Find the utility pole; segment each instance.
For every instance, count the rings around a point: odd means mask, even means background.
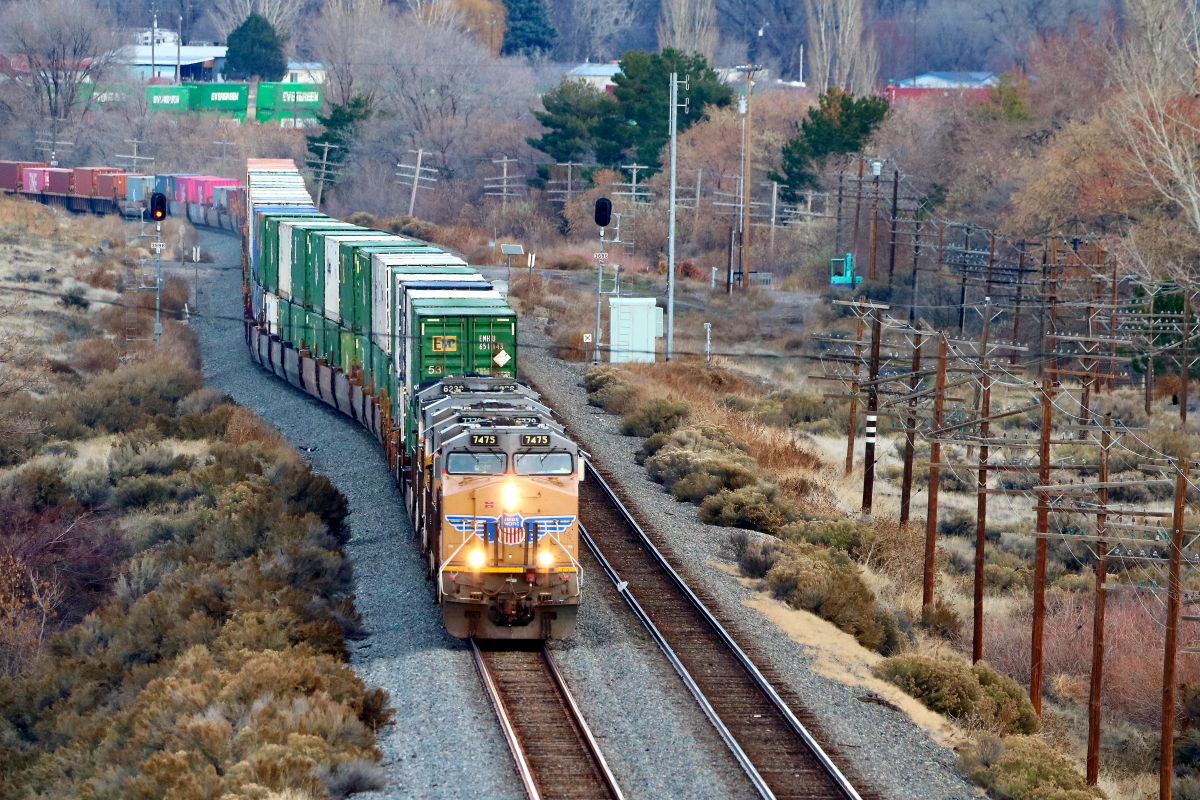
[[[745,106],[743,142],[742,187],[742,236],[741,245],[742,287],[749,286],[750,256],[750,201],[752,138],[752,78],[754,73],[762,69],[761,65],[737,66],[736,71],[744,73],[746,77],[745,92]]]
[[[337,173],[337,165],[331,165],[329,161],[329,153],[331,149],[340,149],[341,145],[324,142],[313,145],[322,148],[322,154],[320,160],[312,159],[307,160],[307,164],[314,170],[314,179],[318,186],[316,206],[319,210],[322,201],[325,185],[334,183],[334,177]]]
[[[1033,595],[1033,613],[1031,643],[1031,665],[1030,700],[1035,712],[1040,718],[1042,707],[1042,683],[1044,671],[1043,656],[1045,588],[1045,576],[1047,556],[1046,535],[1049,530],[1049,490],[1041,489],[1037,494],[1035,557]],[[1049,485],[1053,387],[1058,365],[1054,363],[1047,379],[1043,381],[1041,400],[1042,417],[1039,441],[1039,465],[1038,486],[1043,487]]]
[[[934,574],[935,570],[938,498],[940,479],[940,441],[936,438],[931,441],[925,547],[924,556],[922,608],[927,609],[934,604]],[[946,382],[947,357],[948,349],[946,337],[943,333],[939,338],[939,346],[935,386],[936,390],[933,415],[932,430],[936,431],[942,427]]]
[[[669,140],[670,146],[669,169],[668,242],[667,265],[667,300],[665,334],[665,360],[670,361],[673,356],[676,229],[677,153],[677,130],[678,94],[679,84],[678,73],[670,73],[669,101]],[[687,75],[684,79],[685,91],[689,88]]]
[[[889,288],[892,285],[895,266],[896,254],[898,219],[898,190],[899,186],[898,177],[898,169],[894,169],[893,177],[892,207],[891,212],[889,268],[888,277]]]
[[[116,158],[128,160],[130,169],[136,172],[140,167],[140,162],[148,162],[152,164],[155,159],[152,157],[142,156],[138,154],[138,146],[149,143],[134,139],[132,140],[122,140],[126,143],[132,144],[132,154],[116,154]]]
[[[1176,661],[1178,652],[1178,629],[1181,601],[1180,572],[1181,568],[1186,491],[1188,486],[1187,476],[1189,464],[1185,456],[1175,461],[1176,480],[1168,570],[1168,595],[1164,655],[1160,744],[1160,800],[1172,800],[1174,730],[1175,726]]]
[[[868,281],[874,281],[877,275],[876,268],[877,246],[878,209],[880,190],[880,176],[882,168],[882,161],[872,161],[873,193],[869,231]]]
[[[972,660],[974,664],[983,659],[983,607],[987,504],[987,489],[991,404],[991,367],[988,350],[991,321],[991,296],[985,298],[985,303],[980,353],[982,358],[983,384],[979,409],[981,442],[979,446],[977,484],[977,505],[973,607]]]
[[[151,61],[150,82],[152,83],[156,77],[156,50],[157,28],[157,11],[154,9],[151,34]]]
[[[408,216],[414,216],[415,202],[418,188],[429,188],[422,185],[421,180],[430,183],[436,183],[438,179],[424,175],[425,172],[437,174],[437,169],[422,166],[424,152],[422,147],[416,150],[408,150],[408,152],[416,154],[416,161],[415,166],[400,163],[396,166],[403,171],[395,174],[402,179],[402,185],[406,180],[411,187],[408,211]]]
[[[485,194],[491,196],[500,196],[502,201],[502,208],[506,208],[509,197],[516,197],[518,192],[512,181],[524,176],[509,174],[509,164],[516,163],[516,160],[503,155],[500,159],[493,159],[491,163],[501,165],[502,175],[487,178],[485,182]]]
[[[182,30],[183,28],[183,16],[179,15],[179,28],[177,38],[177,56],[175,74],[175,82],[178,86],[182,84],[181,63]]]
[[[1088,710],[1088,730],[1086,768],[1086,780],[1089,785],[1097,785],[1098,778],[1104,650],[1104,633],[1106,602],[1107,544],[1107,516],[1102,510],[1096,518],[1096,533],[1098,537],[1096,553],[1092,653]],[[1111,424],[1111,412],[1102,421],[1101,443],[1098,480],[1102,486],[1097,492],[1100,509],[1107,509],[1109,491],[1104,485],[1109,481],[1109,454],[1112,443],[1110,430]]]
[[[909,521],[911,513],[911,498],[913,463],[915,454],[916,419],[915,412],[917,402],[915,398],[908,401],[909,413],[905,420],[905,446],[900,505],[900,521],[902,525]],[[916,392],[920,382],[921,348],[924,338],[921,334],[921,323],[916,323],[917,334],[914,340],[911,370],[912,375],[909,386],[911,394]]]
[[[557,163],[556,166],[561,167],[565,167],[567,171],[567,179],[565,182],[565,189],[560,190],[556,189],[548,190],[548,194],[555,195],[563,195],[559,198],[564,204],[564,208],[569,205],[574,196],[574,185],[573,172],[574,168],[581,167],[585,164],[571,161],[564,163]],[[549,181],[553,184],[562,183],[561,181]]]
[[[866,296],[860,296],[858,302],[856,313],[858,319],[856,336],[855,357],[855,379],[852,383],[847,436],[847,451],[845,469],[845,475],[848,476],[852,473],[854,456],[854,445],[857,423],[857,410],[859,385],[857,378],[859,374],[859,362],[862,352],[862,340],[864,328],[866,310],[865,306]]]
[[[882,320],[878,313],[873,313],[868,399],[864,443],[864,472],[862,513],[869,517],[872,510],[875,463],[875,448],[878,402],[878,378],[882,332]]]

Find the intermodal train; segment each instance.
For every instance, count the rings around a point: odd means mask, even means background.
[[[362,424],[380,441],[423,547],[448,632],[463,639],[559,639],[573,632],[580,600],[578,485],[584,475],[583,453],[532,390],[517,381],[517,318],[503,295],[460,257],[421,241],[342,222],[318,212],[292,160],[248,160],[246,182],[200,175],[130,175],[108,167],[61,169],[30,162],[0,161],[0,189],[74,210],[140,216],[155,190],[167,195],[170,215],[242,234],[246,342],[253,362]]]
[[[248,160],[245,188],[244,285],[247,341],[254,362],[363,424],[382,443],[426,552],[447,630],[454,636],[500,639],[557,639],[573,632],[580,595],[578,485],[583,476],[583,454],[532,390],[517,381],[517,318],[504,296],[459,257],[424,242],[339,221],[318,212],[292,160]]]

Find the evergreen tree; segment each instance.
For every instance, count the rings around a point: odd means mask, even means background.
[[[306,137],[309,151],[317,162],[321,161],[325,148],[318,146],[325,143],[337,146],[328,150],[328,164],[332,167],[343,164],[356,135],[359,123],[369,118],[373,112],[367,99],[359,93],[349,103],[331,105],[328,116],[317,115],[317,121],[325,128],[321,134]],[[327,176],[326,185],[331,186],[335,182]]]
[[[818,108],[810,108],[806,116],[797,127],[797,135],[786,143],[782,149],[780,172],[772,172],[769,177],[783,186],[783,197],[789,202],[797,202],[803,189],[817,187],[826,158],[831,155],[859,152],[871,134],[887,115],[890,106],[883,97],[867,96],[858,98],[837,88],[831,88],[820,96]]]
[[[507,26],[501,50],[501,55],[514,55],[533,56],[549,51],[553,46],[558,33],[549,19],[544,0],[505,0]]]
[[[283,51],[286,38],[279,35],[272,25],[262,16],[252,13],[245,21],[229,34],[227,42],[228,48],[225,63],[221,72],[223,77],[234,80],[247,80],[255,77],[267,81],[280,81],[287,72],[287,61]]]
[[[690,90],[680,96],[690,98],[690,114],[678,114],[678,128],[681,133],[706,116],[708,106],[726,107],[733,99],[733,91],[721,83],[702,55],[667,49],[660,54],[640,50],[626,51],[621,62],[621,73],[614,78],[616,85],[614,97],[568,78],[543,96],[544,112],[536,112],[537,119],[550,131],[537,139],[528,139],[529,144],[559,160],[581,158],[591,151],[600,165],[616,168],[628,158],[653,167],[659,167],[668,138],[669,75],[672,71],[689,80]]]
[[[545,112],[534,112],[534,116],[548,131],[540,137],[526,139],[531,146],[548,154],[556,161],[583,160],[592,155],[595,144],[594,135],[605,125],[613,124],[618,111],[616,101],[608,93],[598,90],[584,82],[567,78],[542,96]]]

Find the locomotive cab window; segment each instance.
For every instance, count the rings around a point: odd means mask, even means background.
[[[504,474],[506,467],[506,455],[502,453],[489,453],[455,452],[447,455],[446,471],[451,474],[478,474],[489,475]]]
[[[573,473],[573,458],[570,453],[562,452],[551,452],[547,453],[530,453],[518,454],[514,456],[514,468],[517,475],[568,475]]]

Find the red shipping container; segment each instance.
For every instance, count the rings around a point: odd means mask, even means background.
[[[49,168],[45,170],[47,178],[46,192],[54,194],[69,195],[73,193],[73,188],[74,170],[62,168]]]
[[[128,174],[117,172],[101,173],[96,176],[96,188],[95,197],[124,200],[126,196]]]
[[[72,191],[75,195],[88,197],[97,196],[98,190],[97,177],[102,174],[107,174],[123,172],[122,168],[108,167],[86,167],[75,169]]]
[[[0,190],[17,191],[23,188],[21,172],[25,168],[44,167],[48,165],[43,162],[0,161]]]

